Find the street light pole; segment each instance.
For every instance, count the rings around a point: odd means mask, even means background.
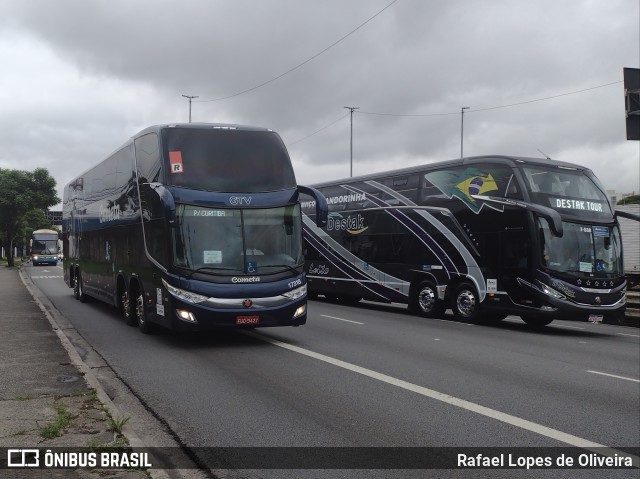
[[[354,110],[359,109],[359,107],[350,107],[346,106],[344,108],[351,110],[350,111],[350,177],[354,176],[353,175],[353,116]]]
[[[192,99],[197,98],[198,98],[198,96],[194,96],[184,95],[185,94],[181,95],[189,100],[189,123],[191,123],[191,107]]]
[[[462,107],[461,110],[461,153],[460,157],[463,158],[463,140],[464,122],[464,110],[469,109],[471,108],[469,107]]]

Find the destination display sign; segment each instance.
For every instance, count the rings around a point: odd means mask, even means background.
[[[600,213],[609,211],[606,204],[597,201],[568,199],[562,198],[550,198],[551,206],[558,209],[564,209],[588,211]]]

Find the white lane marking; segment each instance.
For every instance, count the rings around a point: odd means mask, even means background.
[[[359,366],[328,356],[264,336],[254,332],[245,332],[250,336],[288,350],[362,375],[460,408],[512,425],[573,446],[589,450],[608,457],[622,456],[631,458],[633,463],[634,467],[640,467],[640,458],[612,448],[536,423],[446,394]]]
[[[355,324],[364,325],[365,323],[345,319],[327,315],[319,315],[322,317],[331,318],[329,319],[334,319],[346,322],[354,323]]]
[[[586,329],[582,327],[570,326],[566,325],[554,324],[554,327],[564,328],[573,329],[583,330]]]
[[[640,383],[640,380],[638,379],[631,378],[612,374],[596,371],[591,370],[587,370],[588,373],[592,373],[594,374],[606,376],[619,379]]]

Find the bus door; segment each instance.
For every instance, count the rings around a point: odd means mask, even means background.
[[[502,287],[509,295],[514,302],[521,304],[524,299],[524,293],[519,284],[516,278],[522,278],[530,282],[531,273],[530,269],[532,262],[531,258],[532,250],[531,240],[525,229],[515,229],[501,232],[500,244],[502,251],[501,257],[502,257],[501,271]]]

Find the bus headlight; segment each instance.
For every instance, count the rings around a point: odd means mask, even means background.
[[[197,323],[195,316],[191,312],[186,310],[176,309],[176,313],[180,319],[190,322],[195,323]]]
[[[300,316],[305,313],[306,309],[306,305],[303,304],[303,305],[297,308],[293,316],[293,320],[294,319]]]
[[[165,288],[175,297],[184,301],[191,303],[200,303],[206,301],[209,297],[195,293],[194,293],[178,288],[169,285],[163,278],[162,282]]]
[[[566,296],[565,296],[554,289],[545,284],[541,282],[539,282],[540,285],[543,292],[549,296],[550,296],[557,299],[566,300]]]
[[[295,300],[306,295],[307,293],[307,285],[305,284],[295,289],[282,294],[284,296],[292,300]]]

